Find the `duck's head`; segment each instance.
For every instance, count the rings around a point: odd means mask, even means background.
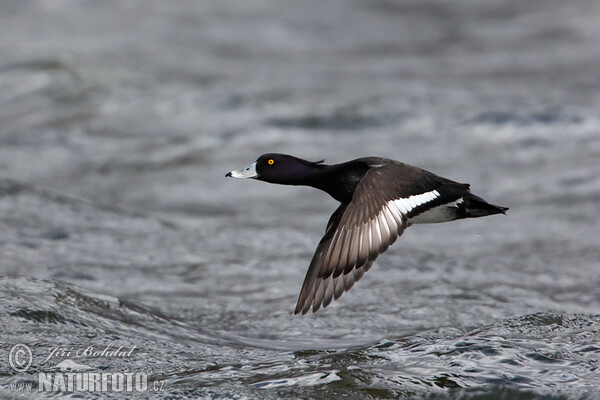
[[[243,169],[231,171],[226,174],[226,177],[241,178],[251,178],[264,181],[271,183],[288,184],[303,184],[309,179],[316,169],[321,169],[325,167],[323,164],[324,160],[313,162],[307,161],[290,155],[275,153],[268,153],[262,155],[251,165]]]

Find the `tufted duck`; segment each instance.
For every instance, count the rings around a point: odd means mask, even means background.
[[[445,222],[465,218],[473,218],[496,214],[505,214],[508,208],[490,204],[481,198],[472,194],[469,189],[469,184],[458,183],[419,168],[396,161],[377,157],[367,157],[333,165],[324,165],[323,161],[312,162],[283,154],[271,153],[260,156],[255,163],[245,169],[228,172],[225,177],[251,178],[277,184],[312,186],[328,193],[341,204],[329,219],[325,234],[319,243],[311,262],[296,305],[295,314],[309,312],[311,305],[314,313],[322,306],[326,307],[354,285],[372,265],[375,259],[382,253],[412,224]]]

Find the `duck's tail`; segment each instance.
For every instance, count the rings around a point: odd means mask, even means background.
[[[510,208],[491,204],[479,197],[471,193],[467,193],[463,198],[463,202],[458,204],[458,212],[457,219],[466,218],[474,218],[497,214],[506,214],[506,211]]]

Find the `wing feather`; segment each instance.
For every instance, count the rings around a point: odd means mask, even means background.
[[[315,313],[321,306],[324,308],[354,286],[371,267],[375,259],[389,247],[407,229],[409,219],[435,206],[459,199],[468,192],[468,185],[457,183],[408,165],[396,162],[391,162],[383,166],[371,168],[357,185],[350,203],[341,205],[333,214],[328,222],[327,229],[316,250],[305,278],[294,313],[306,313],[312,308]]]

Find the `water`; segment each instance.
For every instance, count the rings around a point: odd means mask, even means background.
[[[528,3],[484,2],[293,1],[194,2],[61,0],[5,2],[0,5],[0,314],[3,331],[0,368],[2,397],[30,398],[33,394],[11,391],[15,383],[38,383],[38,373],[69,359],[97,372],[148,373],[150,391],[142,396],[224,398],[582,398],[598,396],[600,340],[600,162],[600,47],[599,2],[590,1]],[[475,194],[510,208],[508,215],[409,229],[350,293],[317,314],[300,317],[291,315],[310,258],[336,203],[325,194],[311,189],[224,179],[225,172],[248,165],[264,152],[284,152],[334,163],[369,154],[395,158],[471,184]],[[75,351],[89,347],[134,349],[128,357],[55,357],[43,364],[54,347]],[[17,373],[6,360],[17,342],[29,345],[34,359],[28,371]],[[78,393],[60,391],[34,394],[76,397]],[[94,392],[85,396],[122,397],[118,392]]]

